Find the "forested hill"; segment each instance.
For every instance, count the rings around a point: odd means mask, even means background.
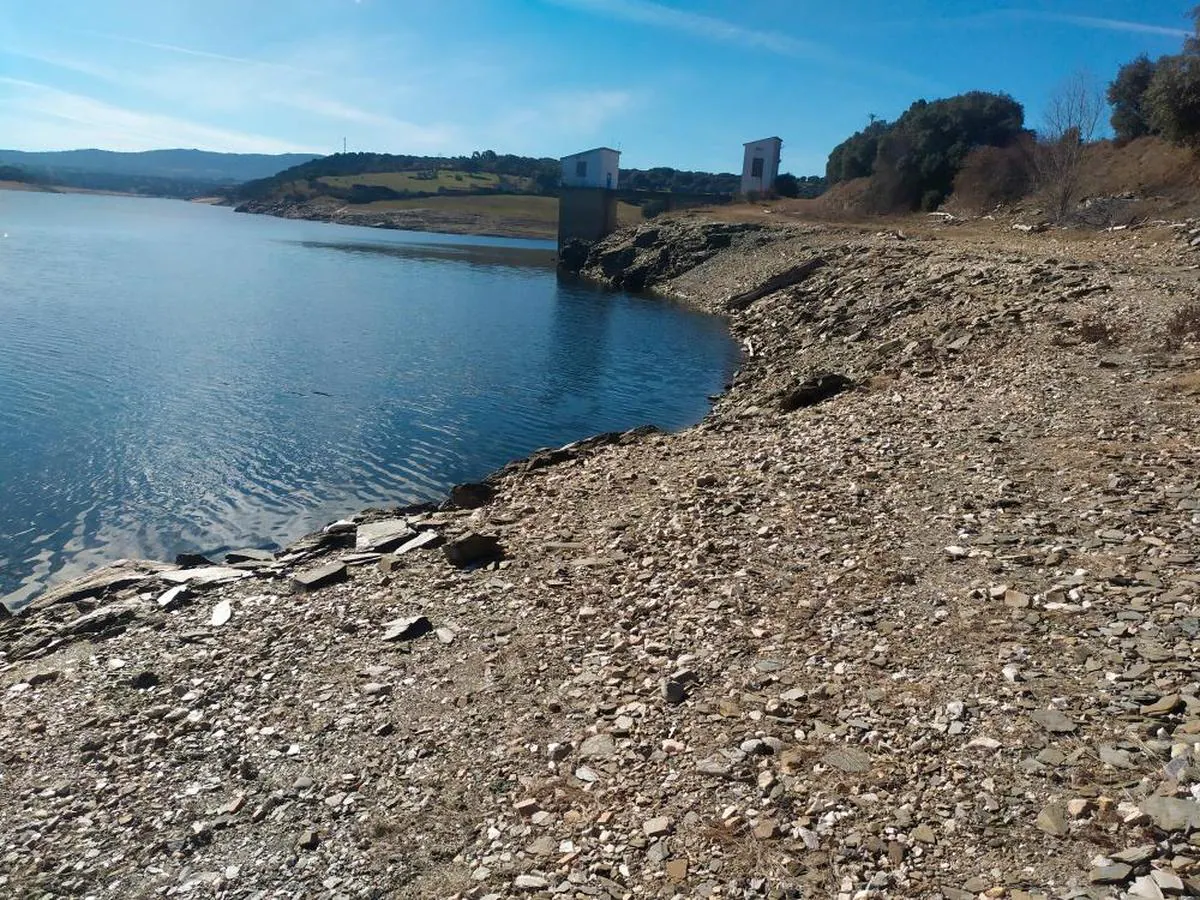
[[[372,195],[361,199],[386,199],[390,196],[413,196],[451,192],[475,193],[482,192],[549,193],[558,186],[560,165],[557,159],[525,157],[484,151],[467,156],[442,157],[370,153],[344,153],[313,159],[241,185],[230,193],[238,200],[303,199],[315,193],[336,195],[358,193]],[[450,173],[450,185],[442,173]]]
[[[92,149],[32,152],[0,149],[0,163],[18,167],[53,177],[54,172],[89,173],[229,185],[265,177],[316,158],[313,154],[254,154],[222,153],[190,149],[168,149],[139,152],[121,152]]]

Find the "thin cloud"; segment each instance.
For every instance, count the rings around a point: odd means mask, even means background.
[[[557,4],[636,23],[666,28],[710,40],[740,45],[752,49],[762,49],[783,55],[825,57],[829,52],[823,47],[815,43],[798,39],[778,31],[754,29],[715,17],[673,8],[645,0],[550,0]]]
[[[489,140],[499,146],[541,154],[546,152],[546,145],[554,141],[568,147],[574,142],[587,139],[617,141],[613,135],[604,136],[613,121],[647,98],[644,94],[625,90],[613,89],[553,92],[534,99],[531,105],[508,112],[483,130]],[[553,126],[553,136],[548,136],[546,127],[551,122]]]
[[[993,24],[998,22],[1019,20],[1055,23],[1096,30],[1104,30],[1136,35],[1146,35],[1175,38],[1185,38],[1193,33],[1183,28],[1136,21],[1026,9],[1000,9],[967,16],[926,19],[909,19],[885,24],[889,28],[927,28],[931,26],[948,26],[952,27]]]
[[[300,67],[289,64],[235,56],[215,52],[184,47],[176,45],[144,40],[130,37],[99,32],[84,32],[95,37],[187,56],[235,63],[246,66],[265,67],[318,76],[326,74],[318,70]]]
[[[328,119],[370,127],[388,147],[402,147],[408,150],[421,150],[432,151],[445,147],[459,139],[455,128],[444,124],[424,125],[347,104],[338,100],[310,93],[300,93],[291,90],[261,94],[262,100]]]
[[[838,67],[872,71],[881,76],[927,87],[933,86],[930,80],[906,71],[852,59],[823,45],[798,38],[776,30],[756,29],[716,17],[687,11],[647,0],[547,0],[552,4],[624,21],[658,27],[707,40]]]
[[[200,147],[231,152],[263,152],[268,153],[305,152],[308,148],[264,136],[225,129],[166,115],[139,112],[35,82],[0,75],[0,83],[17,89],[6,106],[16,110],[24,129],[35,120],[66,122],[79,126],[87,133],[96,132],[119,137],[120,149],[136,150],[172,146]]]
[[[1030,12],[1021,14],[1028,17],[1051,21],[1057,21],[1086,28],[1115,31],[1133,34],[1148,34],[1162,36],[1184,38],[1190,36],[1192,32],[1185,29],[1140,22],[1097,17],[1043,12]]]

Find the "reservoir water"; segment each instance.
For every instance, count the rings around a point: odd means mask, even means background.
[[[126,555],[154,558],[248,546],[273,547],[359,509],[440,498],[453,483],[476,479],[513,458],[597,433],[648,424],[676,430],[699,420],[736,365],[738,351],[721,320],[663,301],[602,292],[556,279],[550,243],[398,232],[255,216],[179,201],[0,191],[0,597],[17,604],[48,583]]]

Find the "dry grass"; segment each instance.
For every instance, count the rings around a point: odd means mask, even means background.
[[[1080,323],[1079,332],[1081,340],[1087,343],[1105,347],[1115,346],[1120,343],[1123,331],[1115,322],[1103,318],[1098,315],[1090,315]]]
[[[364,212],[376,212],[400,210],[426,210],[442,213],[511,219],[540,223],[556,228],[558,219],[558,198],[535,195],[504,194],[499,195],[444,196],[407,200],[378,201],[354,207]],[[618,206],[618,219],[621,225],[631,225],[643,221],[640,208],[622,201]]]
[[[1200,303],[1190,303],[1177,310],[1168,321],[1166,326],[1165,343],[1168,349],[1177,350],[1186,344],[1200,341]]]

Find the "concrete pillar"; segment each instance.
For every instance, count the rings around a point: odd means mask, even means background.
[[[567,241],[578,240],[593,243],[601,240],[616,230],[617,225],[618,192],[600,188],[574,188],[562,187],[559,198],[558,243],[560,250]]]

